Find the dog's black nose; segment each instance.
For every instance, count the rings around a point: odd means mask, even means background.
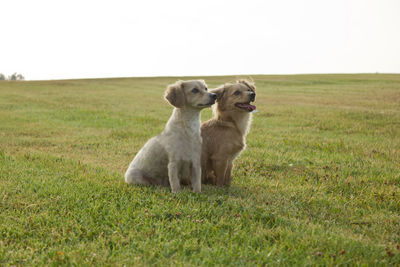
[[[251,91],[250,96],[251,101],[254,101],[255,99],[256,94],[253,92],[252,93]]]
[[[213,93],[210,94],[211,98],[213,98],[215,101],[217,99],[217,95]]]

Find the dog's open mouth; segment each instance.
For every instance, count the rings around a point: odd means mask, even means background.
[[[255,110],[256,108],[256,106],[250,104],[250,102],[246,103],[236,103],[235,106],[239,108],[243,109],[249,112],[251,112]]]

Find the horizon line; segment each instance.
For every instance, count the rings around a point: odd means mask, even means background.
[[[400,73],[392,72],[377,72],[343,73],[337,72],[339,73],[297,73],[289,74],[285,73],[273,74],[238,74],[216,75],[165,75],[133,76],[119,76],[97,77],[71,78],[39,79],[30,79],[20,80],[16,82],[31,81],[55,81],[66,80],[64,81],[71,80],[84,80],[107,79],[129,79],[152,78],[168,78],[191,77],[212,77],[247,76],[293,76],[316,75],[371,75],[376,74],[376,75],[380,74],[387,75],[399,75]],[[3,80],[7,81],[14,82],[9,80]]]

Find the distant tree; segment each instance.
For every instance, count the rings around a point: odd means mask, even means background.
[[[14,73],[8,77],[8,80],[13,81],[24,80],[24,76],[22,74]]]
[[[14,73],[8,77],[8,80],[13,81],[17,80],[17,73]]]
[[[17,74],[17,80],[25,80],[24,76],[21,74]]]
[[[0,73],[0,80],[6,80],[6,78],[4,74]]]

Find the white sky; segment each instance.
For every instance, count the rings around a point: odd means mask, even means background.
[[[0,5],[0,72],[8,75],[14,72],[22,73],[27,79],[47,79],[101,77],[250,74],[336,73],[385,72],[400,73],[400,0],[263,0],[224,1],[216,0],[187,1],[171,0],[158,1],[90,0],[1,0]]]

